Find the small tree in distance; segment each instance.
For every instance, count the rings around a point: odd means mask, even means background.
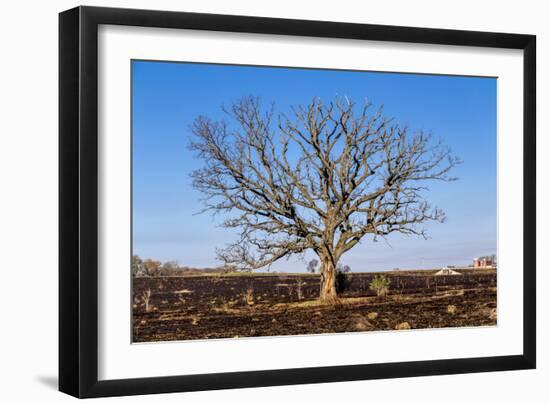
[[[163,263],[162,262],[160,269],[160,273],[164,276],[172,276],[178,273],[179,267],[177,261],[168,261]]]
[[[331,302],[336,300],[336,269],[342,256],[358,245],[367,234],[375,240],[395,232],[426,237],[425,230],[418,225],[428,221],[444,222],[445,216],[442,210],[430,206],[423,194],[429,181],[452,181],[449,171],[460,161],[441,143],[435,143],[423,132],[414,133],[383,116],[381,109],[371,112],[371,104],[357,105],[346,98],[338,98],[326,103],[315,97],[307,106],[294,108],[292,114],[276,113],[274,106],[264,111],[258,97],[246,97],[224,110],[230,121],[216,121],[204,116],[197,117],[192,126],[193,139],[191,145],[204,165],[192,173],[193,186],[204,194],[204,210],[231,214],[223,226],[240,229],[240,240],[218,251],[219,258],[226,264],[234,265],[241,269],[251,270],[267,266],[280,259],[311,250],[319,257],[321,278],[320,299]]]
[[[132,255],[131,260],[131,272],[134,277],[142,275],[144,270],[143,265],[143,260],[137,255]]]
[[[161,263],[162,262],[150,259],[145,259],[142,263],[145,275],[151,277],[160,275]]]
[[[317,259],[313,259],[309,261],[307,267],[307,272],[311,273],[315,273],[316,272],[319,265],[319,261]]]

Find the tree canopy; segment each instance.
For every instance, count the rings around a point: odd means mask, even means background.
[[[230,213],[223,226],[240,230],[240,240],[218,251],[219,258],[225,263],[249,270],[264,267],[282,258],[312,250],[320,257],[321,273],[326,295],[334,294],[334,271],[341,257],[369,234],[375,239],[395,232],[426,237],[422,223],[429,221],[443,222],[446,216],[440,208],[430,206],[425,196],[429,181],[454,181],[449,171],[460,162],[442,142],[434,142],[431,136],[421,131],[413,132],[385,117],[381,108],[373,110],[371,103],[359,105],[346,98],[337,98],[327,103],[315,97],[308,105],[293,108],[291,113],[276,112],[274,105],[264,109],[258,97],[245,97],[225,110],[227,120],[214,120],[205,116],[198,116],[192,126],[193,139],[190,146],[203,161],[203,167],[192,172],[193,186],[204,194],[204,210]]]

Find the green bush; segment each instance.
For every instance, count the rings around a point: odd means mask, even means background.
[[[371,281],[369,285],[370,290],[372,290],[376,292],[377,296],[383,296],[387,295],[389,291],[389,287],[391,283],[390,279],[384,275],[376,275]]]

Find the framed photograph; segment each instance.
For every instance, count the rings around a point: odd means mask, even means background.
[[[80,7],[60,13],[60,253],[59,390],[79,398],[465,373],[536,368],[535,199],[535,36],[525,35],[174,12]]]

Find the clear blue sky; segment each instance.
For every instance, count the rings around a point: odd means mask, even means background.
[[[477,256],[496,253],[496,95],[497,79],[466,77],[237,66],[162,62],[132,61],[133,207],[133,254],[162,261],[176,260],[182,265],[199,267],[216,266],[215,250],[234,238],[234,231],[220,227],[223,217],[206,214],[194,215],[201,209],[199,193],[192,188],[189,174],[202,164],[187,147],[190,135],[189,127],[195,117],[202,114],[215,118],[223,117],[220,107],[248,95],[259,95],[265,103],[275,102],[278,109],[288,110],[289,106],[308,103],[314,96],[327,100],[340,96],[347,96],[358,102],[367,99],[377,105],[383,104],[386,115],[411,128],[432,132],[435,139],[441,138],[464,162],[453,171],[460,180],[450,183],[432,183],[426,199],[446,212],[447,220],[444,224],[432,223],[426,225],[430,240],[391,234],[386,241],[372,242],[367,239],[344,256],[342,262],[351,266],[353,271],[373,271],[395,268],[413,268],[468,264]],[[303,271],[306,263],[292,259],[271,266],[273,271]]]

